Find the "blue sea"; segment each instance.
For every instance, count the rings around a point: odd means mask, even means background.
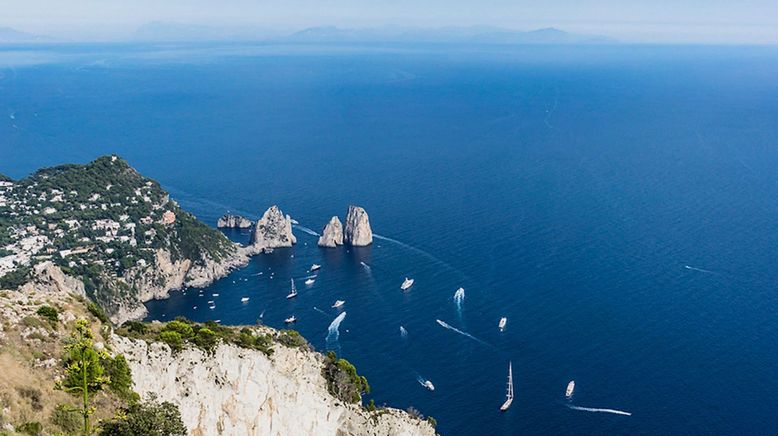
[[[769,434],[778,428],[778,99],[778,47],[643,46],[265,45],[99,45],[4,46],[0,48],[0,172],[19,178],[40,167],[116,153],[169,190],[175,199],[211,226],[227,210],[255,219],[273,203],[297,220],[297,246],[260,257],[202,291],[188,290],[148,304],[151,319],[168,320],[181,314],[197,321],[219,319],[224,324],[264,323],[281,329],[285,317],[297,315],[296,328],[319,350],[334,350],[353,362],[373,387],[368,399],[402,409],[412,406],[436,418],[443,435],[584,434]],[[371,248],[318,249],[315,235],[333,214],[343,218],[349,203],[366,207],[376,238]],[[501,414],[509,362],[513,367],[515,399],[509,411]],[[346,300],[337,338],[327,330],[340,311],[330,308],[336,299]],[[303,283],[313,262],[323,265],[312,287]],[[574,409],[570,406],[622,410],[632,416]],[[573,399],[566,401],[563,391],[571,379],[577,383]],[[405,276],[416,279],[409,293],[398,290]],[[287,301],[291,278],[296,281],[300,296]],[[247,232],[229,231],[229,238],[246,243]],[[459,306],[452,297],[461,286],[466,296]],[[430,380],[437,389],[425,390],[419,380]],[[502,316],[508,319],[505,332],[496,327]]]

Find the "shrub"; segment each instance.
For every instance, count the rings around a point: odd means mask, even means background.
[[[164,328],[164,331],[171,331],[176,332],[180,335],[182,339],[189,339],[194,337],[194,332],[192,326],[184,322],[178,320],[174,320],[167,323]]]
[[[18,427],[16,427],[16,431],[25,434],[35,436],[42,434],[42,426],[40,422],[34,421],[32,422],[27,422]]]
[[[138,335],[142,335],[146,334],[147,330],[148,330],[146,324],[136,321],[126,321],[122,326],[127,329],[128,332],[133,333]]]
[[[21,321],[24,326],[28,327],[41,328],[45,327],[45,326],[42,321],[38,318],[33,316],[25,316]]]
[[[132,391],[132,383],[133,385],[131,370],[124,356],[118,355],[112,359],[107,359],[104,365],[110,380],[109,385],[110,389],[123,399],[129,401],[137,400],[135,392]]]
[[[45,305],[39,308],[36,313],[43,318],[49,321],[50,325],[51,324],[55,326],[59,319],[59,314],[57,309],[51,306]]]
[[[164,342],[170,346],[174,351],[178,351],[182,349],[183,341],[181,336],[178,332],[172,331],[162,331],[159,335],[160,340]]]
[[[200,347],[208,351],[212,351],[215,347],[218,342],[218,338],[215,332],[207,328],[202,328],[198,330],[197,334],[194,339],[195,344]]]
[[[428,415],[427,420],[433,428],[437,426],[437,422],[436,419],[431,416],[429,416]]]
[[[326,355],[324,368],[322,370],[323,375],[328,385],[328,390],[335,396],[343,401],[350,403],[357,403],[361,401],[361,395],[370,392],[370,388],[366,378],[358,374],[355,367],[345,359],[338,359],[334,352],[330,352]]]
[[[182,421],[179,409],[175,404],[168,402],[158,403],[154,397],[145,402],[133,404],[124,410],[123,416],[104,423],[100,435],[105,436],[132,436],[143,435],[166,436],[185,436],[187,431]]]
[[[43,410],[42,397],[42,392],[36,388],[25,387],[21,388],[16,388],[20,396],[30,401],[30,404],[33,410],[38,411]]]
[[[17,289],[28,281],[30,277],[31,267],[21,266],[10,272],[9,272],[0,278],[0,289]]]
[[[292,330],[280,330],[277,338],[280,343],[288,347],[300,347],[307,346],[308,344],[304,337],[301,336],[298,331]]]
[[[105,324],[110,324],[110,321],[108,317],[105,313],[103,309],[94,302],[90,302],[87,306],[88,311],[100,321]]]
[[[81,429],[82,419],[80,415],[64,404],[58,404],[54,409],[50,417],[51,423],[59,427],[67,434],[76,434]]]

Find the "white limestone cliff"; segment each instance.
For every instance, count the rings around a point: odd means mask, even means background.
[[[326,226],[323,228],[322,234],[318,241],[318,246],[323,247],[328,247],[333,248],[339,245],[343,245],[344,241],[343,227],[341,222],[337,216],[333,216]]]
[[[351,205],[348,210],[346,221],[344,237],[344,242],[349,245],[356,246],[366,246],[371,244],[373,238],[368,216],[366,212],[363,208],[357,206]]]
[[[212,356],[196,348],[189,348],[173,354],[167,345],[160,343],[148,343],[113,335],[113,349],[126,357],[132,371],[135,390],[143,396],[154,392],[159,399],[173,402],[179,406],[183,421],[190,434],[196,436],[217,435],[276,436],[299,435],[338,436],[376,435],[389,436],[433,436],[435,432],[431,425],[396,409],[383,409],[371,413],[357,405],[343,403],[328,392],[326,382],[321,373],[323,363],[321,354],[277,344],[272,359],[259,351],[240,348],[234,345],[219,344]]]
[[[245,217],[238,215],[228,214],[224,214],[217,222],[217,228],[237,228],[242,229],[251,227],[253,223]]]
[[[290,247],[297,242],[292,230],[291,216],[285,216],[275,204],[267,210],[257,222],[251,237],[250,244],[252,253],[258,253],[265,252],[269,249],[286,247]]]

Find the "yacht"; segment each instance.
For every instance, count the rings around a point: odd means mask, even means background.
[[[294,316],[292,316],[290,317],[285,319],[284,322],[287,324],[291,324],[296,322],[297,320],[298,319]]]
[[[406,277],[400,288],[404,291],[408,290],[414,283],[414,279],[411,279]]]
[[[219,297],[220,294],[218,293],[213,293],[212,296],[215,297]]]
[[[291,292],[287,295],[286,299],[291,299],[297,296],[298,293],[297,292],[296,287],[294,281],[294,279],[290,279],[291,281]]]
[[[429,390],[432,391],[436,390],[435,389],[435,388],[431,381],[428,380],[424,382],[424,387]]]
[[[569,399],[573,396],[575,386],[575,382],[571,380],[567,386],[565,394],[566,398]]]
[[[332,306],[332,308],[338,308],[342,307],[345,303],[345,301],[343,300],[337,300]]]
[[[310,268],[311,273],[312,272],[320,269],[321,267],[321,265],[317,264],[314,263]]]
[[[507,386],[506,399],[500,408],[501,411],[505,411],[511,406],[514,396],[513,388],[512,369],[512,363],[509,362],[509,368]]]
[[[248,302],[250,298],[248,297],[242,297],[241,300],[242,303]]]
[[[315,282],[315,278],[310,278],[304,281],[305,285],[309,286],[314,284]]]
[[[500,330],[504,330],[506,326],[507,322],[507,318],[506,317],[502,317],[499,321],[499,322],[498,326]]]

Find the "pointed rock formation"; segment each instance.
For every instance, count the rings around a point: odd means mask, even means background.
[[[287,214],[285,217],[277,206],[274,205],[269,208],[257,222],[254,230],[251,236],[250,244],[253,252],[257,253],[266,252],[273,248],[290,247],[297,242],[295,237],[292,232],[291,219]]]
[[[344,242],[349,245],[356,246],[366,246],[372,244],[372,232],[369,221],[368,215],[364,209],[360,207],[351,205],[349,208],[347,216],[344,237]]]
[[[337,216],[333,216],[329,222],[324,228],[321,236],[318,241],[318,246],[323,247],[328,247],[333,248],[344,243],[343,227],[341,222]]]
[[[252,222],[242,216],[238,215],[229,214],[225,214],[218,220],[217,224],[217,228],[249,228],[252,226]]]

